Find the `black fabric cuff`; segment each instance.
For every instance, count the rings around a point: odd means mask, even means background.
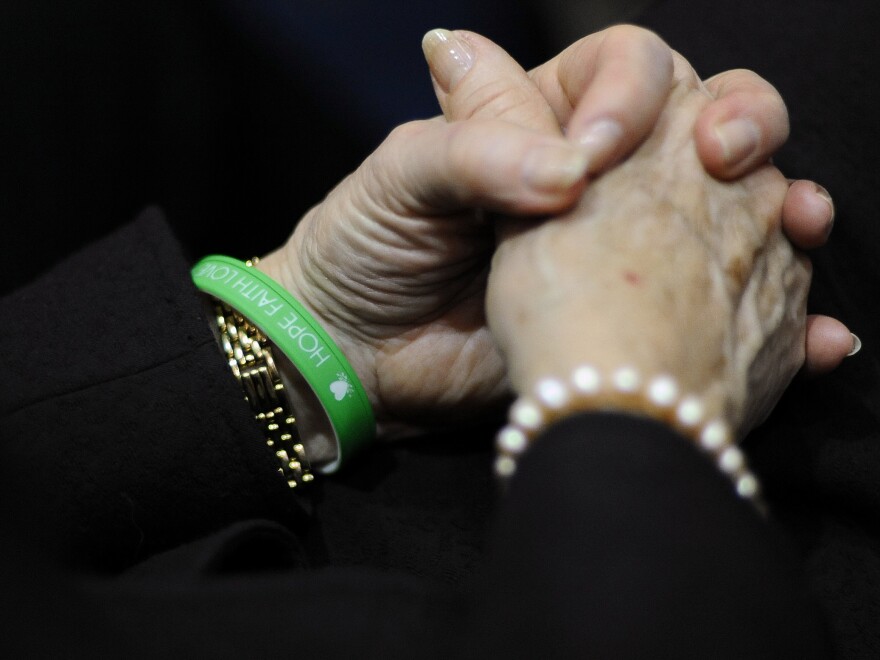
[[[687,441],[654,421],[619,415],[587,414],[574,416],[550,428],[522,460],[503,503],[491,544],[480,619],[488,656],[543,657],[548,639],[556,657],[689,658],[828,657],[820,614],[806,592],[798,561],[782,537],[747,504],[735,496],[731,482]]]
[[[276,469],[275,461],[216,345],[198,293],[190,281],[188,263],[159,211],[150,208],[131,224],[69,258],[30,285],[0,300],[0,311],[7,322],[0,329],[0,343],[8,347],[5,378],[0,383],[0,412],[3,435],[0,458],[8,477],[2,488],[17,503],[14,514],[27,534],[62,558],[104,570],[119,570],[147,556],[214,531],[237,520],[259,517],[290,523],[302,510]]]

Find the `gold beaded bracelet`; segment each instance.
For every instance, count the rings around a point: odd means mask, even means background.
[[[242,315],[221,301],[212,298],[221,347],[225,354],[232,372],[243,388],[245,397],[263,430],[267,445],[273,450],[280,463],[279,471],[291,488],[310,482],[314,477],[297,429],[295,415],[274,360],[269,340]]]
[[[508,424],[499,431],[496,442],[498,454],[495,464],[496,475],[505,480],[515,473],[518,460],[540,433],[553,422],[577,412],[600,411],[629,411],[661,421],[692,441],[712,459],[718,469],[731,479],[738,495],[751,503],[763,514],[765,510],[757,478],[748,468],[744,454],[737,446],[729,424],[721,419],[706,418],[706,407],[702,399],[693,395],[682,395],[674,378],[663,375],[646,380],[635,368],[623,367],[606,376],[593,366],[586,365],[576,368],[569,379],[550,377],[538,381],[531,395],[520,396],[510,409]]]

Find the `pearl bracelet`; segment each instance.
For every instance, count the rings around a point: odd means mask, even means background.
[[[737,446],[729,424],[722,419],[707,419],[706,407],[702,399],[693,395],[682,395],[673,377],[663,375],[647,380],[635,369],[630,367],[619,368],[607,376],[594,367],[585,365],[574,370],[569,380],[547,377],[537,382],[533,394],[519,397],[510,409],[508,424],[499,431],[497,438],[498,456],[495,463],[495,473],[504,480],[515,472],[518,459],[545,428],[559,419],[580,411],[617,411],[638,413],[661,421],[692,441],[713,460],[717,468],[731,479],[738,495],[763,511],[758,480],[748,468],[744,454]]]

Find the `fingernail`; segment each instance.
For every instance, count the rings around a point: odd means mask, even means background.
[[[851,351],[847,354],[847,358],[853,356],[859,352],[862,347],[862,343],[858,336],[851,332],[852,340],[852,347]]]
[[[815,193],[821,198],[828,203],[831,209],[831,219],[829,224],[833,224],[835,213],[835,208],[833,200],[829,192],[822,186],[818,184],[815,184]]]
[[[523,167],[523,177],[532,188],[544,192],[554,192],[567,190],[585,176],[589,162],[587,155],[575,148],[564,146],[545,146],[534,149],[528,153],[524,160]]]
[[[753,121],[746,119],[734,119],[714,128],[716,135],[722,147],[724,161],[728,164],[740,163],[758,148],[760,140],[760,129]]]
[[[578,131],[573,134],[569,133],[569,138],[579,145],[582,151],[594,165],[604,166],[608,159],[618,147],[624,131],[618,122],[606,118],[587,125],[582,131]]]
[[[473,49],[462,39],[452,32],[444,29],[435,29],[427,33],[422,40],[422,48],[434,78],[443,90],[448,93],[471,68],[474,61]]]

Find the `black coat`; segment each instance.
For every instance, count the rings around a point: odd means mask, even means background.
[[[823,657],[827,638],[790,550],[780,535],[733,493],[732,485],[690,444],[654,422],[607,415],[580,415],[554,427],[523,460],[509,493],[495,503],[491,532],[482,530],[492,499],[488,430],[451,443],[439,437],[374,451],[339,480],[328,480],[303,496],[290,492],[216,345],[183,258],[156,211],[149,211],[136,223],[85,250],[0,302],[3,315],[19,319],[0,334],[10,351],[2,392],[2,500],[9,518],[3,596],[18,625],[6,635],[31,653],[61,652],[67,645],[157,656],[193,652],[255,657],[308,649],[320,657],[570,656],[613,657]],[[59,633],[41,635],[41,607],[62,608],[51,620],[74,626],[74,641]],[[33,598],[35,610],[12,611],[23,597]]]
[[[530,657],[578,642],[605,656],[680,657],[808,657],[798,643],[825,657],[824,620],[841,658],[875,657],[880,651],[880,510],[877,375],[871,349],[880,339],[875,313],[875,173],[878,10],[869,2],[713,2],[667,0],[643,17],[706,75],[735,66],[753,67],[782,90],[792,113],[793,139],[776,161],[788,175],[815,178],[832,190],[839,214],[833,241],[817,254],[813,309],[842,316],[866,342],[863,352],[828,379],[796,385],[746,447],[768,490],[777,521],[767,527],[731,497],[727,485],[698,454],[659,427],[616,418],[582,418],[553,433],[526,462],[508,498],[492,502],[490,428],[454,440],[437,437],[373,451],[357,466],[297,500],[278,482],[239,392],[218,355],[185,274],[187,260],[154,213],[1,300],[4,377],[0,386],[2,501],[9,520],[3,568],[4,643],[48,654],[70,648],[201,651],[232,655],[289,654],[301,644],[318,655],[420,655],[486,650]],[[178,7],[89,24],[89,34],[57,29],[67,15],[7,4],[4,13],[48,23],[49,31],[30,34],[9,20],[3,46],[19,57],[2,58],[14,123],[3,123],[4,287],[7,291],[153,198],[170,207],[175,230],[196,254],[215,249],[244,256],[270,248],[290,230],[285,221],[311,204],[367,150],[335,126],[253,46],[211,21]],[[262,245],[229,231],[250,209],[267,224]],[[287,110],[294,109],[336,138],[329,150],[318,129],[298,134]],[[56,71],[52,59],[60,50],[64,64],[57,76],[22,74],[22,52],[41,73]],[[796,541],[807,577],[802,580],[778,530]],[[195,161],[181,163],[178,134],[194,144]],[[99,57],[108,45],[122,60]],[[807,590],[823,610],[817,620]]]

